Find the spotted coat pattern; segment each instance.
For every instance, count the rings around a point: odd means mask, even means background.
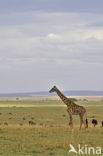
[[[86,114],[86,109],[82,106],[80,106],[76,104],[69,98],[68,98],[62,94],[62,92],[55,86],[48,92],[52,93],[50,92],[56,92],[57,94],[61,99],[67,106],[67,112],[69,113],[70,123],[69,124],[73,130],[73,120],[72,115],[79,115],[80,119],[80,130],[83,123],[84,123],[85,128],[86,126],[86,122],[85,121],[86,117],[84,120],[84,118]]]

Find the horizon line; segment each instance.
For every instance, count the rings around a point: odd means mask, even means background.
[[[48,92],[49,94],[49,90],[47,91],[42,91],[44,90],[40,91],[27,91],[13,92],[4,92],[0,93],[1,94],[25,94],[28,93],[26,94],[31,93],[35,93]],[[74,90],[60,90],[63,92],[72,92],[77,91],[77,92],[82,91],[85,92],[83,91],[87,92],[86,91],[90,92],[94,91],[92,92],[103,92],[103,90],[76,90],[72,89]]]

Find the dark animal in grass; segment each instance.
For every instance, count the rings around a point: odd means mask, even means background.
[[[26,118],[24,117],[21,119],[26,120]]]
[[[0,113],[1,116],[3,114],[1,113]]]
[[[32,120],[34,120],[34,117],[31,117]]]
[[[52,125],[50,125],[50,127],[55,127]]]
[[[95,127],[98,123],[98,122],[95,118],[94,120],[93,118],[92,123],[94,126]]]
[[[103,120],[101,123],[101,127],[103,128]]]
[[[54,155],[54,153],[50,152],[49,155]]]
[[[40,125],[43,125],[43,123],[40,123]]]
[[[12,115],[12,113],[9,113],[7,114]]]
[[[8,123],[6,122],[5,121],[4,125],[8,126]]]
[[[66,117],[66,115],[64,114],[61,116]]]
[[[36,123],[32,121],[29,121],[29,125],[36,125]]]
[[[21,123],[18,125],[23,126],[23,124]]]
[[[10,116],[9,120],[12,119]]]

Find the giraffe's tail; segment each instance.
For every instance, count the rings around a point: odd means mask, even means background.
[[[85,120],[86,128],[88,128],[88,121],[87,116],[87,112],[85,112]]]

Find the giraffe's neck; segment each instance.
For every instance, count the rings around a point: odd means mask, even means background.
[[[69,99],[66,97],[57,89],[56,92],[57,94],[66,105],[68,100],[69,103]]]

